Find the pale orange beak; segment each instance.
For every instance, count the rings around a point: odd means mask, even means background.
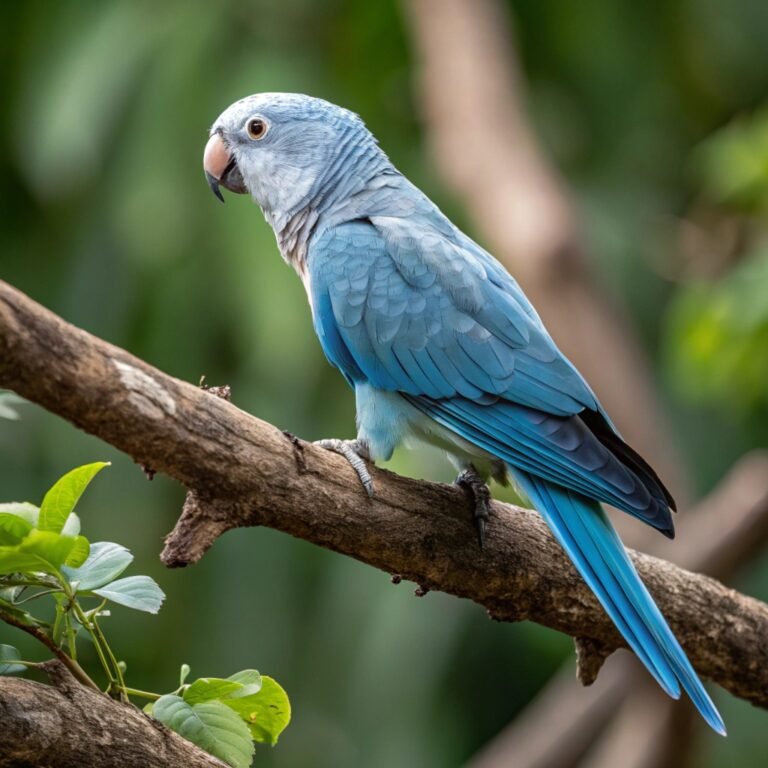
[[[231,153],[218,133],[214,133],[209,139],[204,150],[203,166],[208,184],[216,196],[224,203],[224,198],[220,190],[220,185],[235,193],[242,193],[246,192],[242,177],[235,160]]]

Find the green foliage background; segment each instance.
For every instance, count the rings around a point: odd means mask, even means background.
[[[2,230],[1,276],[63,316],[185,380],[229,383],[237,405],[307,439],[353,435],[353,396],[321,357],[300,283],[278,257],[271,233],[250,201],[229,196],[226,209],[214,200],[202,179],[201,158],[207,127],[229,102],[262,89],[310,92],[361,112],[396,164],[471,232],[466,216],[441,188],[426,154],[414,95],[412,58],[397,3],[356,0],[104,2],[28,0],[0,5],[4,41],[0,51]],[[537,128],[576,196],[588,242],[607,287],[627,306],[654,361],[671,420],[700,492],[706,492],[747,449],[764,446],[768,435],[768,65],[764,56],[768,6],[763,0],[534,1],[511,1]],[[200,565],[186,572],[164,572],[155,557],[183,502],[181,489],[161,477],[148,484],[128,459],[36,408],[25,407],[21,422],[0,421],[0,498],[36,501],[53,480],[73,466],[102,458],[115,464],[106,481],[96,485],[79,510],[92,536],[124,543],[170,598],[157,618],[117,611],[112,619],[136,686],[166,677],[170,689],[182,660],[200,674],[224,676],[253,665],[283,682],[294,704],[294,721],[276,750],[258,750],[257,765],[318,768],[458,766],[521,710],[571,650],[567,639],[530,625],[494,625],[475,607],[436,593],[417,601],[406,584],[394,588],[385,575],[265,529],[227,533]],[[727,742],[703,735],[697,766],[762,766],[768,749],[766,713],[719,695],[731,736]],[[434,456],[400,455],[393,464],[400,471],[449,480],[451,472]],[[768,595],[766,562],[754,564],[736,585],[764,598]]]

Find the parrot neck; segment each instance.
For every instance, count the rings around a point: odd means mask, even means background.
[[[299,274],[303,274],[305,270],[307,247],[310,239],[316,228],[320,215],[318,211],[311,207],[305,207],[289,218],[283,223],[276,220],[272,220],[269,214],[265,212],[265,216],[274,229],[279,249],[285,261],[295,269]]]
[[[393,177],[402,178],[371,136],[358,134],[341,143],[336,155],[311,187],[307,194],[288,211],[277,212],[264,209],[265,216],[274,230],[281,253],[286,262],[292,265],[300,275],[304,273],[309,241],[318,229],[324,229],[352,219],[361,218],[371,213],[381,189],[388,184]]]

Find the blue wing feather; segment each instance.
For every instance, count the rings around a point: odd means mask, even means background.
[[[509,284],[501,289],[495,267],[485,263],[479,250],[472,258],[456,244],[429,233],[420,238],[395,231],[383,233],[370,222],[352,221],[325,232],[311,245],[309,263],[313,304],[328,295],[334,316],[314,317],[322,341],[321,325],[327,321],[339,325],[339,334],[353,351],[356,364],[371,384],[385,390],[405,391],[415,395],[423,393],[414,380],[420,373],[409,368],[409,359],[400,372],[392,367],[390,353],[395,342],[406,339],[410,352],[426,351],[417,365],[438,369],[436,384],[443,388],[430,394],[441,397],[463,396],[480,400],[487,393],[564,416],[598,406],[595,397],[581,377],[560,354],[512,278],[507,276]],[[325,351],[335,365],[337,355],[333,349]],[[323,253],[323,259],[312,259],[313,252]],[[385,357],[390,364],[380,365]]]
[[[551,481],[575,490],[591,498],[608,503],[667,533],[671,532],[672,525],[668,507],[661,489],[650,489],[609,450],[596,439],[580,418],[551,416],[535,410],[505,402],[483,405],[461,398],[442,400],[405,395],[408,401],[426,415],[514,467],[523,468]]]
[[[315,329],[322,347],[330,362],[341,371],[352,387],[356,381],[362,380],[364,374],[357,364],[349,348],[341,336],[330,298],[326,292],[317,296],[313,314]]]

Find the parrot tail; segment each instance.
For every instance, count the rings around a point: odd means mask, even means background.
[[[682,686],[708,724],[720,735],[727,735],[723,721],[682,648],[637,573],[622,543],[599,503],[595,502],[557,485],[510,467],[522,490],[527,494],[629,645],[665,691],[674,698],[679,698]]]

